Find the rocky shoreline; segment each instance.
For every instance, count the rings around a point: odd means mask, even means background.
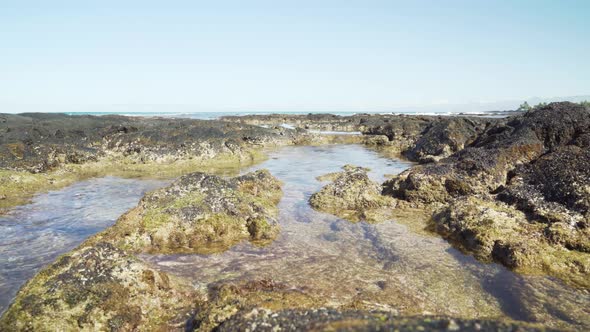
[[[2,209],[21,204],[38,191],[56,188],[86,177],[108,174],[139,175],[184,174],[169,186],[147,194],[136,207],[120,217],[115,225],[92,237],[70,253],[65,254],[22,287],[12,305],[0,318],[0,330],[213,330],[226,330],[280,326],[290,331],[305,327],[356,329],[445,330],[538,330],[540,326],[513,322],[457,319],[446,317],[399,317],[384,313],[331,307],[325,300],[269,280],[213,285],[206,292],[192,288],[191,281],[159,271],[136,256],[142,253],[185,253],[208,254],[221,252],[244,240],[260,246],[268,245],[280,232],[276,209],[282,195],[281,183],[265,170],[229,178],[193,171],[212,167],[244,165],[263,158],[262,149],[275,146],[303,144],[358,143],[374,146],[419,163],[382,184],[371,181],[363,167],[347,165],[342,171],[319,178],[330,182],[308,200],[314,209],[352,221],[385,222],[415,210],[428,219],[408,221],[438,233],[459,248],[484,262],[498,262],[520,273],[551,275],[582,289],[590,288],[590,109],[571,103],[554,103],[508,118],[363,115],[340,117],[331,115],[226,117],[217,122],[181,119],[75,116],[39,114],[0,115],[0,199]],[[364,135],[351,138],[333,138],[305,130],[361,131]],[[283,128],[282,123],[293,124],[295,129]],[[362,166],[362,159],[350,162]]]
[[[383,183],[382,194],[398,201],[390,206],[419,208],[431,212],[429,227],[482,261],[495,261],[519,272],[548,274],[580,287],[590,288],[590,166],[589,144],[590,130],[590,110],[580,105],[571,103],[553,103],[518,116],[499,119],[482,119],[454,117],[427,123],[421,117],[363,128],[366,133],[387,136],[390,142],[399,142],[393,149],[399,149],[400,154],[420,164]],[[368,194],[358,192],[343,199],[349,204],[334,204],[334,200],[341,199],[357,185],[352,183],[353,174],[346,181],[342,177],[312,197],[309,202],[318,210],[350,215],[350,207],[359,215],[365,214],[366,204],[355,204]],[[365,183],[358,186],[369,192],[372,185]],[[366,216],[365,221],[375,220]]]
[[[41,191],[59,188],[85,178],[108,175],[116,175],[126,177],[174,177],[196,170],[227,168],[237,171],[241,167],[264,159],[261,149],[270,147],[296,144],[316,140],[319,136],[280,127],[270,128],[216,121],[163,118],[150,118],[115,116],[70,116],[62,114],[31,113],[18,115],[0,114],[0,210],[26,203],[33,194]]]

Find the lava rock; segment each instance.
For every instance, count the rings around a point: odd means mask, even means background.
[[[347,220],[356,221],[362,220],[375,222],[384,220],[389,217],[389,213],[395,206],[395,201],[389,197],[381,195],[381,186],[368,178],[367,169],[350,165],[346,165],[343,172],[329,174],[319,178],[325,180],[332,180],[333,182],[325,186],[318,192],[313,194],[309,200],[311,206],[316,210],[333,214]]]

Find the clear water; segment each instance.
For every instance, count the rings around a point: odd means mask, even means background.
[[[259,248],[245,242],[221,254],[207,255],[168,255],[142,256],[149,262],[167,272],[190,278],[204,290],[211,282],[254,280],[269,278],[305,292],[323,297],[333,306],[360,302],[366,309],[389,310],[403,314],[434,314],[473,318],[478,317],[496,317],[538,322],[560,327],[590,328],[590,296],[587,292],[574,289],[548,277],[520,276],[497,264],[483,264],[459,252],[438,236],[414,232],[399,222],[394,221],[377,224],[353,223],[311,209],[307,203],[309,196],[325,185],[316,180],[317,176],[336,171],[348,163],[370,168],[370,178],[382,182],[385,174],[397,174],[411,165],[407,162],[390,159],[356,144],[314,147],[288,147],[272,153],[269,160],[248,170],[266,168],[283,182],[284,196],[279,206],[281,231],[279,238],[267,247]]]
[[[223,116],[263,115],[275,114],[296,115],[306,115],[311,113],[318,114],[332,114],[342,116],[351,116],[357,114],[398,114],[421,115],[450,115],[471,114],[476,116],[481,115],[488,117],[504,117],[507,115],[494,115],[494,111],[476,111],[470,110],[466,113],[459,111],[450,111],[447,109],[427,110],[421,109],[398,109],[387,111],[369,111],[365,110],[355,111],[283,111],[250,111],[228,112],[224,111],[216,112],[205,112],[195,111],[189,107],[181,111],[142,111],[137,107],[128,110],[125,106],[122,110],[106,111],[85,111],[65,112],[65,114],[72,115],[93,115],[97,116],[110,115],[138,116],[145,117],[166,117],[211,120],[218,119]]]
[[[19,287],[29,279],[41,268],[54,260],[57,256],[73,249],[88,237],[112,225],[120,215],[137,204],[139,200],[147,191],[166,185],[167,181],[122,179],[113,177],[106,177],[80,182],[58,191],[54,191],[36,196],[31,204],[18,207],[12,210],[8,215],[0,216],[0,313],[4,311],[16,293]]]
[[[377,152],[358,145],[336,145],[315,147],[287,147],[271,152],[268,161],[242,171],[266,168],[283,182],[284,196],[279,205],[281,230],[279,238],[267,247],[260,248],[244,242],[223,253],[210,255],[142,255],[143,259],[159,269],[192,279],[197,287],[205,289],[213,282],[250,280],[267,278],[324,298],[332,305],[356,303],[368,309],[388,310],[404,314],[436,314],[470,318],[481,317],[509,318],[543,323],[551,326],[590,330],[590,295],[587,291],[571,288],[556,280],[541,276],[521,276],[495,264],[483,264],[457,251],[436,235],[413,231],[400,220],[377,224],[353,223],[310,209],[306,199],[325,184],[316,180],[317,176],[336,171],[348,163],[371,168],[370,178],[382,182],[386,174],[397,174],[411,165],[406,162],[387,158]],[[104,178],[77,184],[59,191],[38,196],[32,204],[18,208],[0,220],[0,303],[4,307],[12,298],[18,287],[40,267],[52,261],[57,254],[70,250],[88,236],[112,224],[117,217],[135,204],[145,191],[165,184],[166,182]]]

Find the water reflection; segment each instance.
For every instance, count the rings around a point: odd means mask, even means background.
[[[376,181],[383,181],[384,175],[398,173],[411,165],[407,162],[386,159],[378,153],[357,145],[339,146],[291,147],[272,152],[270,160],[250,169],[267,168],[284,183],[284,196],[280,204],[281,235],[268,247],[258,248],[244,242],[223,253],[212,255],[171,255],[143,256],[149,261],[163,270],[190,278],[203,289],[213,282],[269,278],[323,297],[332,305],[347,305],[352,303],[368,309],[388,310],[404,314],[435,314],[459,317],[503,317],[543,323],[558,327],[590,327],[588,308],[590,303],[588,293],[570,288],[558,281],[545,277],[519,276],[496,264],[483,264],[453,248],[438,236],[419,235],[396,221],[377,224],[353,223],[312,210],[307,203],[309,196],[323,185],[314,178],[336,170],[348,163],[371,168],[369,176]]]
[[[0,312],[4,311],[20,286],[30,278],[42,267],[50,263],[59,255],[73,249],[85,239],[113,224],[118,217],[126,211],[136,205],[145,192],[165,185],[168,181],[122,179],[114,177],[106,177],[83,181],[63,189],[36,196],[31,204],[15,208],[9,214],[0,216]]]
[[[268,278],[323,297],[332,305],[354,304],[369,309],[387,310],[403,314],[436,314],[460,317],[502,317],[542,323],[550,326],[590,329],[590,296],[587,291],[571,288],[550,277],[517,275],[496,264],[483,264],[453,248],[440,237],[418,234],[402,224],[394,221],[377,224],[353,223],[311,209],[306,200],[323,185],[315,177],[337,171],[347,163],[370,168],[369,176],[376,181],[383,181],[386,174],[396,174],[409,167],[411,163],[385,158],[379,153],[357,145],[336,145],[315,147],[287,147],[271,152],[268,161],[242,171],[266,168],[283,182],[284,196],[279,205],[281,230],[279,238],[267,247],[259,248],[244,242],[221,254],[207,255],[142,255],[144,259],[160,269],[192,279],[196,286],[206,289],[212,282]],[[56,192],[38,196],[32,204],[15,209],[11,214],[0,219],[0,308],[6,305],[21,284],[60,253],[70,250],[88,236],[112,224],[118,216],[135,205],[145,191],[164,185],[166,181],[124,180],[113,177],[86,181]]]

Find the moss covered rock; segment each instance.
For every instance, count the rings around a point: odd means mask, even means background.
[[[197,294],[189,283],[153,269],[132,256],[108,243],[101,242],[90,245],[83,245],[72,252],[61,257],[54,263],[40,272],[19,291],[15,300],[0,320],[0,331],[55,331],[98,330],[127,331],[140,329],[145,330],[162,330],[177,329],[183,326],[192,307],[198,298]]]
[[[78,248],[63,256],[23,286],[13,303],[0,321],[0,330],[125,330],[159,330],[182,329],[190,318],[190,314],[203,299],[188,280],[177,278],[156,270],[134,256],[138,253],[201,252],[221,251],[246,238],[258,244],[268,243],[278,234],[277,205],[282,195],[281,184],[265,169],[229,179],[203,173],[194,173],[181,177],[169,186],[147,194],[137,206],[119,219],[115,225],[89,239]]]
[[[433,215],[432,223],[433,228],[458,246],[481,260],[498,262],[517,271],[527,273],[536,273],[543,272],[579,286],[590,287],[590,255],[583,251],[570,248],[566,245],[561,245],[547,235],[550,233],[566,243],[570,243],[575,240],[582,243],[587,242],[587,235],[559,224],[548,226],[544,223],[531,221],[527,215],[511,206],[500,202],[474,197],[464,197],[454,201],[441,209]],[[575,236],[572,232],[578,232]]]
[[[472,252],[480,259],[497,261],[511,268],[532,273],[548,273],[579,285],[589,286],[590,266],[590,176],[589,165],[590,110],[577,104],[564,102],[551,104],[489,125],[465,148],[438,162],[414,167],[384,183],[384,193],[413,205],[436,211],[443,208],[433,216],[435,229],[458,245]]]
[[[137,207],[120,218],[115,226],[105,232],[102,237],[122,248],[137,252],[164,253],[204,253],[222,251],[242,240],[249,239],[258,244],[264,244],[273,240],[278,233],[279,227],[276,219],[278,211],[277,204],[282,196],[281,183],[266,170],[261,170],[229,179],[204,173],[193,173],[180,177],[169,186],[146,194]]]
[[[390,197],[381,195],[381,186],[377,183],[369,179],[367,173],[368,169],[350,165],[346,165],[343,172],[328,174],[319,178],[319,180],[332,180],[333,182],[325,186],[318,192],[313,194],[309,200],[311,206],[316,210],[332,214],[348,220],[355,221],[363,220],[371,222],[376,222],[388,219],[390,216],[391,209],[395,207],[395,201]]]
[[[208,301],[201,303],[194,317],[193,323],[195,330],[202,331],[209,331],[215,329],[222,323],[230,319],[237,313],[246,310],[273,310],[318,308],[326,304],[325,299],[311,295],[291,287],[289,285],[275,282],[271,279],[260,279],[243,282],[236,282],[214,285],[210,288],[209,292]]]

